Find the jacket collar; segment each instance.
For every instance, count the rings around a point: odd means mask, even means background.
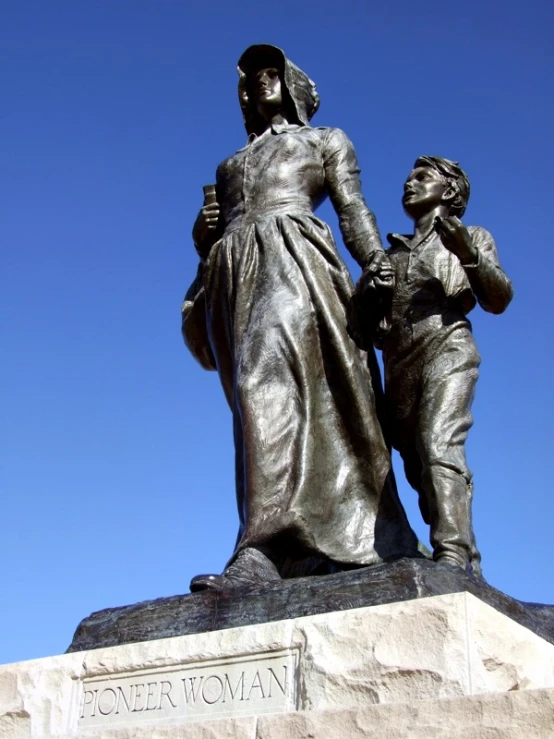
[[[259,136],[255,133],[251,133],[248,137],[247,143],[251,143],[265,135],[266,135],[270,132],[277,135],[284,133],[294,132],[305,127],[297,124],[271,124],[269,128],[265,132]]]
[[[434,237],[438,235],[434,226],[433,226],[429,233],[417,242],[415,242],[412,235],[406,235],[395,233],[391,233],[387,234],[387,239],[392,248],[399,247],[407,249],[411,251],[429,241]]]

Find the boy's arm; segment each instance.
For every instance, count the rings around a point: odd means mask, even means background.
[[[484,310],[496,314],[502,313],[508,306],[513,296],[513,289],[512,284],[502,269],[500,265],[494,240],[492,236],[485,228],[471,225],[468,229],[474,247],[478,257],[473,264],[462,264],[477,300]]]
[[[511,283],[500,266],[494,240],[490,233],[481,227],[466,227],[456,216],[435,219],[435,226],[445,247],[457,257],[465,271],[472,289],[478,301],[484,310],[497,314],[503,312],[511,301],[513,294],[513,289]]]

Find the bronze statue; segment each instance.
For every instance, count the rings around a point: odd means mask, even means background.
[[[365,358],[346,332],[347,311],[354,287],[327,225],[314,216],[314,209],[329,195],[339,217],[344,243],[358,263],[378,277],[386,261],[374,219],[361,194],[358,166],[353,146],[342,130],[308,125],[320,102],[313,82],[275,46],[251,46],[239,59],[239,98],[248,135],[247,144],[218,166],[215,198],[211,192],[194,225],[193,238],[202,263],[183,305],[183,335],[190,350],[205,368],[217,370],[233,417],[236,454],[236,486],[240,529],[235,551],[222,575],[202,575],[192,579],[191,589],[226,588],[305,573],[372,564],[418,554],[416,538],[407,521],[391,475],[389,454],[377,419],[374,393]]]
[[[487,312],[502,313],[512,298],[512,285],[500,267],[493,237],[483,228],[463,225],[459,219],[464,214],[470,194],[469,180],[456,162],[437,157],[422,156],[418,159],[404,186],[402,202],[405,212],[415,222],[412,236],[389,235],[389,271],[381,265],[381,306],[389,306],[379,325],[376,316],[369,317],[366,326],[383,350],[385,374],[385,410],[387,438],[402,456],[407,480],[418,493],[421,512],[430,529],[434,560],[480,572],[480,556],[476,547],[471,518],[472,476],[467,464],[464,445],[472,423],[471,408],[480,360],[467,315],[478,302]],[[367,276],[362,276],[358,288],[358,306],[367,290]]]

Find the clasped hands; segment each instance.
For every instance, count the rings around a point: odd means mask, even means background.
[[[470,234],[466,226],[456,216],[449,216],[444,218],[436,217],[434,224],[435,228],[445,248],[455,255],[463,266],[468,266],[476,264],[478,260],[478,253],[474,245]],[[393,266],[385,253],[379,251],[374,254],[369,264],[364,269],[356,287],[356,295],[362,296],[372,292],[389,291],[394,289],[395,281],[395,275]]]
[[[378,292],[382,290],[393,290],[395,282],[395,275],[393,266],[384,251],[378,251],[373,256],[369,264],[364,268],[356,286],[356,294],[361,297],[370,293]]]
[[[373,254],[369,263],[364,269],[359,279],[351,302],[348,328],[350,335],[360,348],[366,350],[373,344],[380,346],[382,340],[390,329],[390,325],[388,316],[395,282],[395,275],[393,266],[384,251],[380,250]]]

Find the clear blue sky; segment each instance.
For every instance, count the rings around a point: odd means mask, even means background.
[[[438,154],[461,161],[474,187],[465,222],[486,226],[495,236],[503,265],[515,283],[515,299],[505,315],[472,314],[483,361],[468,456],[475,475],[475,526],[488,582],[518,598],[553,603],[553,350],[553,41],[554,12],[550,3],[470,0],[459,3],[349,0],[281,0],[277,3],[169,0],[0,0],[0,51],[3,61],[0,121],[0,200],[2,355],[1,365],[0,566],[3,572],[0,617],[0,663],[64,652],[80,619],[94,610],[186,592],[192,574],[221,571],[236,536],[231,419],[215,374],[203,371],[189,356],[180,337],[180,301],[196,269],[190,231],[202,198],[202,185],[213,181],[216,164],[245,143],[236,90],[236,59],[249,44],[276,43],[316,81],[323,102],[313,124],[342,127],[354,141],[360,160],[365,195],[383,234],[410,228],[399,203],[403,181],[418,154]],[[397,465],[403,499],[419,536],[428,541],[414,498]],[[333,211],[326,205],[321,212],[339,236]]]

